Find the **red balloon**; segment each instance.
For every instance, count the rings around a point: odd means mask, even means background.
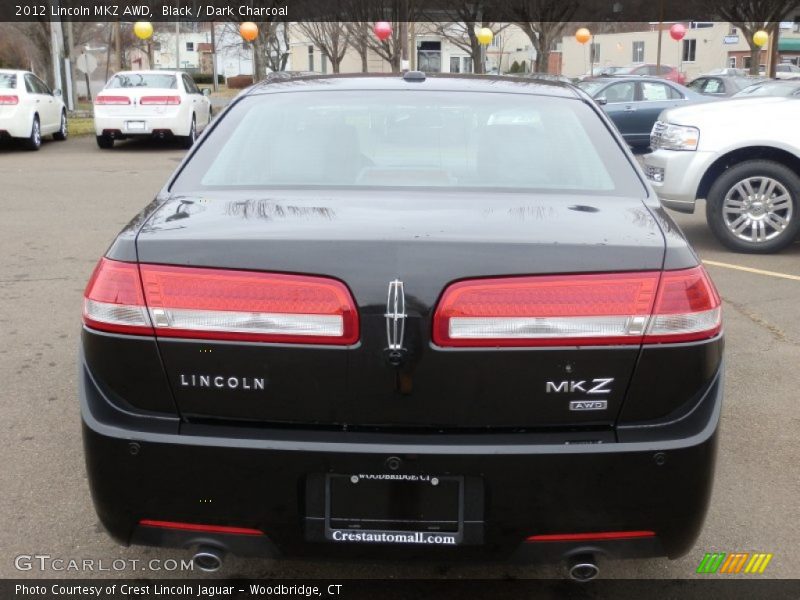
[[[683,24],[677,23],[670,27],[669,31],[670,35],[675,41],[679,41],[683,39],[686,34],[686,28]]]
[[[389,22],[377,22],[374,26],[373,31],[375,35],[380,41],[384,41],[389,38],[392,34],[392,28]]]

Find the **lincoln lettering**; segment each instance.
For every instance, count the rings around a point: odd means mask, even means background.
[[[253,377],[239,377],[233,376],[211,375],[180,374],[180,386],[192,388],[209,388],[237,390],[265,390],[265,378]]]

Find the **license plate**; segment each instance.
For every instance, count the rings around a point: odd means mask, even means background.
[[[463,538],[464,486],[462,477],[415,475],[328,475],[326,483],[326,539],[336,542],[399,544],[418,544],[448,546],[460,544]]]
[[[146,122],[142,121],[127,121],[126,124],[126,129],[130,131],[142,131],[146,129]]]

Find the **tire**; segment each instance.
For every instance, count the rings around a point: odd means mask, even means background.
[[[196,117],[193,115],[190,127],[190,132],[188,136],[182,136],[178,137],[181,147],[185,149],[189,149],[193,146],[195,142],[197,137],[196,122]]]
[[[42,142],[40,121],[38,115],[35,115],[32,123],[30,136],[23,142],[25,148],[30,151],[37,151],[40,149]]]
[[[112,136],[105,134],[96,136],[97,146],[102,149],[112,149],[114,145],[115,140]]]
[[[60,130],[53,134],[53,139],[57,141],[65,141],[68,136],[68,131],[67,116],[65,111],[62,111],[61,120]]]
[[[772,253],[782,250],[794,242],[800,231],[800,177],[791,169],[780,163],[768,160],[753,160],[738,164],[722,173],[711,187],[707,197],[706,216],[710,228],[719,241],[734,251],[748,253]]]

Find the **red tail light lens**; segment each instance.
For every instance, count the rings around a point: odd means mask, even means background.
[[[170,105],[172,106],[181,104],[181,100],[180,96],[143,96],[140,100],[140,105]]]
[[[125,96],[103,95],[98,95],[95,99],[95,105],[131,105],[131,99]]]
[[[359,336],[358,313],[349,290],[339,281],[320,277],[276,274],[256,272],[153,265],[136,265],[102,259],[87,289],[84,316],[87,325],[96,329],[158,335],[164,337],[235,340],[263,342],[345,345],[356,343]],[[127,321],[120,324],[117,305],[124,305],[127,314],[136,312],[137,324]],[[116,311],[109,314],[109,302]]]
[[[613,345],[686,341],[711,337],[721,329],[719,298],[702,266],[687,270],[663,273],[655,272],[517,277],[464,281],[453,284],[445,290],[434,317],[433,340],[439,346],[459,347]]]
[[[19,101],[18,96],[14,95],[0,95],[0,106],[17,105]]]
[[[84,295],[83,319],[86,325],[92,328],[112,332],[150,335],[154,334],[144,301],[138,269],[136,264],[108,260],[104,258],[98,263],[86,288]]]

